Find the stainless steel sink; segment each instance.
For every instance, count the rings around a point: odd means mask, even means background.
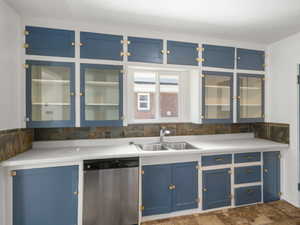
[[[145,151],[157,151],[174,150],[195,150],[199,148],[197,148],[187,142],[167,142],[161,143],[157,142],[159,143],[141,144],[137,144],[136,146]]]
[[[179,150],[194,150],[199,149],[195,147],[187,142],[167,142],[163,144],[165,146],[170,149]]]
[[[138,144],[137,146],[141,149],[145,151],[162,151],[167,150],[169,149],[162,144],[160,143],[152,143],[150,144]]]

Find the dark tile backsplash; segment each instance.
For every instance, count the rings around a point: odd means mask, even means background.
[[[17,155],[18,154],[26,151],[30,149],[31,149],[33,140],[34,140],[34,133],[33,129],[13,129],[15,130],[10,130],[0,131],[0,162],[7,159]]]
[[[197,135],[220,134],[241,133],[254,132],[256,138],[261,138],[283,143],[289,143],[289,124],[265,123],[259,123],[253,124],[249,123],[239,124],[203,124],[181,123],[171,123],[167,124],[142,124],[130,125],[126,127],[99,127],[77,128],[48,128],[26,129],[19,129],[3,131],[0,131],[0,162],[30,149],[33,141],[43,141],[64,140],[87,139],[121,138],[128,137],[146,137],[159,136],[160,127],[165,127],[171,131],[171,135],[175,136],[186,135]]]

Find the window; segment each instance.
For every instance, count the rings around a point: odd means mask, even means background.
[[[177,122],[180,116],[180,100],[179,96],[180,86],[180,72],[176,71],[164,71],[136,70],[132,70],[131,75],[131,86],[132,94],[129,101],[131,106],[133,107],[129,107],[129,111],[132,111],[130,120],[137,122],[164,122],[175,121]]]
[[[138,93],[137,96],[138,100],[137,98],[138,106],[138,111],[149,111],[150,109],[150,93]]]

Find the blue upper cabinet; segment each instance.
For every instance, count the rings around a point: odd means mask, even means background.
[[[204,44],[202,47],[202,58],[204,59],[202,63],[202,66],[207,67],[213,67],[230,69],[234,69],[234,68],[235,48],[233,47],[217,46]]]
[[[132,62],[136,62],[157,63],[163,63],[163,40],[159,39],[140,38],[138,37],[128,37],[128,61]]]
[[[247,70],[251,70],[264,71],[265,69],[265,52],[263,51],[256,50],[244,49],[238,48],[237,51],[237,69]]]
[[[186,163],[178,163],[173,165],[172,172],[174,188],[173,195],[173,211],[189,209],[196,208],[198,207],[198,175],[197,162],[190,162]]]
[[[78,193],[78,166],[68,166],[64,167],[43,168],[23,170],[17,170],[15,176],[13,176],[13,225],[42,225],[67,224],[71,225],[78,224],[77,218],[78,202],[77,191]]]
[[[26,26],[25,30],[26,38],[26,42],[24,47],[26,48],[26,54],[31,55],[53,56],[66,57],[75,57],[75,32],[68,30],[54,29],[38,27]]]
[[[202,177],[203,189],[203,208],[204,210],[209,209],[223,207],[232,205],[231,204],[231,178],[230,169],[218,169],[216,170],[209,170],[203,171]]]
[[[33,128],[50,127],[75,127],[75,67],[74,63],[64,62],[58,62],[40,61],[28,60],[26,63],[26,115],[27,127]]]
[[[169,64],[188,65],[192,65],[197,66],[200,59],[198,57],[198,44],[194,43],[181,42],[173,41],[167,41],[167,63]]]
[[[123,55],[122,57],[123,49],[123,36],[118,35],[100,34],[98,33],[80,32],[80,46],[81,44],[80,53],[80,57],[83,58],[93,59],[114,60],[123,60]]]
[[[166,164],[162,165],[155,165],[143,166],[142,185],[142,203],[144,208],[143,211],[143,216],[166,213],[170,212],[172,207],[172,191],[171,193],[172,185],[172,168],[170,164]]]
[[[280,169],[280,152],[264,152],[263,155],[263,194],[264,202],[266,202],[275,201],[280,199]]]
[[[81,64],[81,126],[122,126],[123,122],[123,76],[122,72],[123,68],[122,66],[112,65],[88,64]]]

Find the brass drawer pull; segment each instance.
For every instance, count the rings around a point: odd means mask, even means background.
[[[247,174],[252,173],[254,172],[254,171],[250,169],[246,169],[246,173],[249,173]]]
[[[244,156],[244,158],[249,159],[254,159],[254,157],[252,156]]]
[[[222,158],[214,158],[216,159],[214,160],[219,162],[220,161],[224,161],[224,159]]]
[[[168,189],[171,190],[177,189],[176,188],[176,186],[174,185],[169,185]]]
[[[249,194],[254,193],[256,191],[252,189],[248,189],[247,192]]]

